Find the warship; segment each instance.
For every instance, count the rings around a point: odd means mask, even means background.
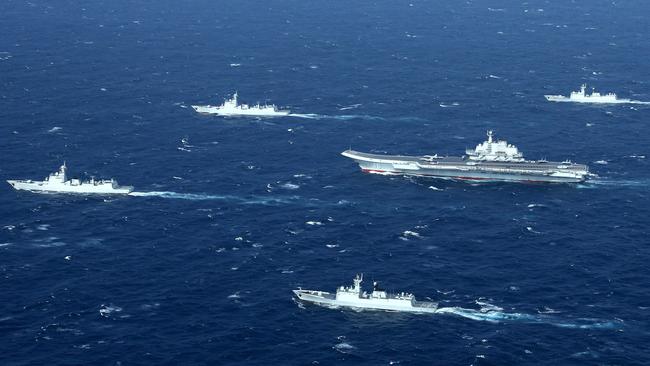
[[[224,103],[218,106],[206,105],[203,106],[199,105],[192,105],[192,108],[197,112],[203,114],[214,114],[222,116],[246,116],[271,117],[286,116],[290,114],[290,110],[280,110],[274,105],[261,105],[259,104],[251,106],[244,104],[238,104],[238,93],[235,93],[232,98],[224,100]]]
[[[635,101],[628,99],[619,99],[615,93],[600,94],[592,88],[591,94],[587,94],[586,90],[587,86],[586,84],[582,84],[579,91],[572,91],[569,96],[557,95],[544,95],[546,100],[554,102],[563,102],[586,103],[613,104],[624,104],[628,103],[637,104],[644,104],[644,102]]]
[[[115,179],[105,180],[96,180],[92,178],[86,181],[82,181],[79,179],[68,179],[67,174],[67,165],[64,163],[57,172],[52,173],[42,181],[22,180],[10,180],[6,181],[16,190],[25,190],[33,192],[46,193],[63,193],[86,194],[100,194],[104,195],[113,194],[128,194],[133,190],[133,186],[120,186]]]
[[[352,150],[345,150],[341,155],[356,160],[363,172],[386,175],[398,175],[478,181],[548,182],[561,183],[576,183],[584,181],[594,175],[589,173],[589,169],[586,165],[573,163],[567,160],[560,162],[555,162],[544,160],[526,160],[517,147],[502,140],[495,140],[492,131],[487,131],[488,140],[477,145],[475,149],[467,149],[465,155],[459,157],[434,155],[412,156],[369,154]]]
[[[299,300],[328,307],[345,307],[357,309],[362,309],[392,311],[419,313],[435,313],[438,307],[436,302],[417,301],[412,294],[403,292],[394,294],[389,293],[379,287],[375,281],[372,293],[362,292],[361,284],[363,280],[363,275],[357,274],[353,281],[353,285],[349,287],[343,286],[339,287],[335,294],[322,291],[298,289],[293,291]]]

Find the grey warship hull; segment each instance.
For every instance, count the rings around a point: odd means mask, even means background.
[[[353,298],[355,299],[341,300],[337,299],[335,294],[321,291],[305,290],[295,290],[293,291],[299,300],[330,308],[336,308],[341,307],[362,310],[371,310],[395,312],[424,313],[436,313],[438,308],[438,303],[434,302],[429,302],[413,301],[408,303],[391,301],[391,299]]]
[[[350,287],[340,286],[335,293],[322,291],[298,289],[293,291],[299,300],[327,307],[344,307],[358,309],[390,311],[418,313],[436,313],[438,305],[438,302],[427,302],[417,301],[412,294],[403,292],[391,294],[379,288],[377,282],[374,282],[373,291],[369,293],[362,291],[361,284],[363,280],[363,275],[357,275],[354,280],[354,285]]]
[[[352,150],[345,150],[342,155],[355,160],[363,172],[387,175],[400,175],[474,181],[503,181],[526,182],[577,183],[585,181],[590,175],[586,165],[563,162],[529,161],[478,161],[462,157],[448,156],[444,157],[384,155],[365,153]]]

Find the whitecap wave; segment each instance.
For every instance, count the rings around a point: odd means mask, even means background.
[[[342,342],[337,344],[332,348],[341,353],[349,353],[352,351],[356,350],[356,347],[346,342]]]
[[[102,317],[109,317],[112,313],[121,312],[122,308],[118,306],[110,305],[106,305],[102,304],[100,307],[99,312]]]
[[[421,236],[418,232],[407,230],[403,232],[403,236],[406,237],[412,237],[421,238]]]
[[[339,108],[340,111],[346,110],[355,109],[361,106],[363,104],[353,104],[351,105]]]
[[[547,206],[543,204],[531,203],[532,204],[528,204],[527,207],[530,208],[543,207],[547,207]]]
[[[281,188],[289,190],[294,190],[300,188],[300,185],[295,184],[291,183],[286,183],[282,185],[281,184]]]
[[[344,353],[349,353],[357,349],[357,347],[353,346],[353,345],[346,341],[346,337],[344,336],[338,336],[337,339],[339,342],[332,348],[339,352]]]
[[[528,226],[526,227],[527,231],[528,231],[532,233],[539,234],[543,234],[540,232],[533,229],[535,228]]]

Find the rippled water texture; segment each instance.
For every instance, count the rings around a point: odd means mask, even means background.
[[[583,83],[633,100],[650,101],[647,2],[638,0],[577,2],[299,1],[246,2],[196,1],[7,1],[0,3],[0,179],[40,179],[66,161],[73,176],[111,178],[136,188],[130,196],[101,198],[16,192],[6,183],[0,189],[0,352],[3,365],[311,365],[644,365],[649,363],[649,165],[650,105],[585,105],[546,102],[543,94],[567,94]],[[476,184],[364,174],[339,152],[349,148],[374,153],[459,155],[484,140],[486,129],[516,145],[529,158],[588,163],[598,179],[580,185]],[[420,300],[440,301],[440,310],[432,315],[332,309],[296,302],[291,291],[297,287],[333,291],[360,273],[390,290],[412,292]],[[190,104],[217,104],[237,90],[243,103],[274,103],[293,115],[274,119],[224,118],[195,114]]]

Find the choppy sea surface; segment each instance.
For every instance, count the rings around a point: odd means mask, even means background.
[[[108,198],[34,194],[0,185],[0,363],[4,365],[316,365],[646,365],[650,363],[649,164],[650,107],[642,105],[583,105],[545,102],[544,94],[567,94],[583,83],[633,99],[650,101],[647,1],[371,1],[141,1],[5,0],[0,5],[0,179],[40,179],[66,161],[73,176],[113,178],[136,189],[134,196]],[[488,128],[519,147],[527,157],[588,163],[598,179],[579,185],[481,184],[367,175],[339,153],[348,148],[382,153],[458,155],[482,141]],[[295,302],[291,290],[299,287],[332,291],[351,280],[357,272],[389,289],[440,302],[440,312],[426,315],[329,309]],[[268,119],[210,117],[193,113],[190,104],[216,104],[237,90],[242,101],[274,103],[303,116]]]

